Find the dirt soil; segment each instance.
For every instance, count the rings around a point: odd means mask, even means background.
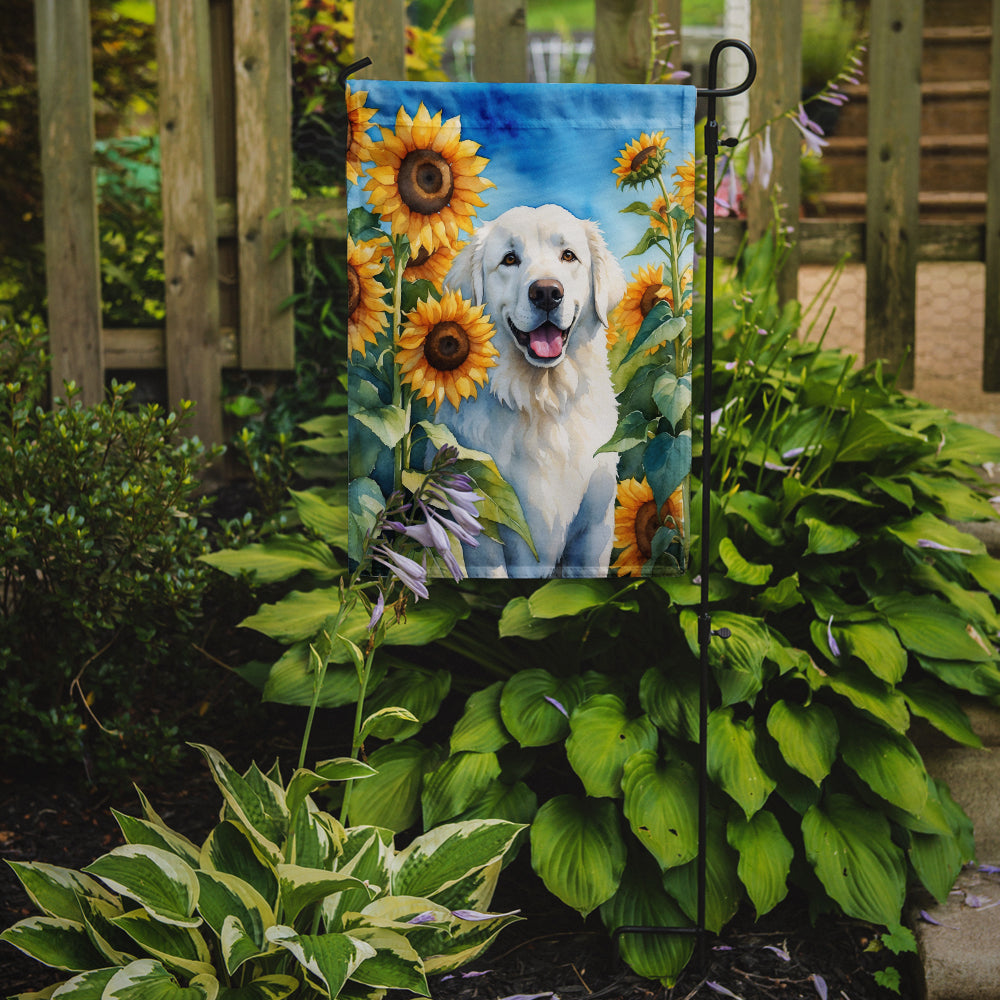
[[[519,908],[526,919],[502,932],[490,950],[468,968],[448,977],[431,977],[431,991],[435,1000],[497,1000],[501,998],[665,1000],[735,996],[747,1000],[767,1000],[827,997],[835,1000],[887,1000],[894,995],[876,985],[873,974],[891,964],[903,974],[900,992],[904,998],[918,995],[909,967],[884,951],[866,950],[874,939],[872,927],[850,920],[826,918],[811,927],[802,900],[788,901],[756,925],[751,914],[741,913],[720,937],[706,937],[704,970],[694,961],[672,990],[636,976],[617,957],[595,914],[585,922],[546,892],[522,855],[502,876],[493,908],[503,911]],[[78,869],[123,841],[110,807],[135,815],[141,813],[134,793],[102,794],[60,776],[6,776],[0,779],[0,859],[35,860]],[[164,821],[197,841],[206,835],[217,817],[220,799],[200,756],[192,752],[192,767],[148,794]],[[0,996],[40,989],[64,978],[5,944],[0,944]],[[0,928],[32,914],[32,907],[9,867],[0,865]],[[220,739],[219,746],[236,765],[247,758],[240,744]]]

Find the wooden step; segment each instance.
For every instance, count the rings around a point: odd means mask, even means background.
[[[986,203],[986,192],[936,192],[924,191],[919,193],[919,211],[921,219],[932,220],[946,219],[950,221],[981,223],[985,217]],[[817,196],[815,200],[826,217],[847,219],[864,220],[866,216],[867,196],[863,191],[849,192],[830,192]]]
[[[923,35],[923,52],[921,64],[921,78],[926,83],[962,80],[988,80],[990,75],[990,51],[992,31],[989,25],[964,26],[942,26],[925,28]]]

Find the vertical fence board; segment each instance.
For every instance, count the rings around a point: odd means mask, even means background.
[[[282,305],[292,293],[293,271],[287,208],[291,203],[290,68],[290,9],[287,0],[241,0],[234,5],[233,33],[236,94],[237,210],[240,303],[239,322],[239,346],[241,367],[248,369],[290,369],[294,367],[293,312]],[[283,242],[285,249],[275,252]]]
[[[164,265],[166,280],[166,341],[168,396],[171,405],[184,398],[198,403],[191,429],[204,441],[216,443],[222,440],[219,340],[218,262],[215,193],[213,124],[208,3],[204,0],[161,0],[157,5],[157,56],[159,71],[160,127],[164,230]]]
[[[772,119],[797,106],[801,95],[801,62],[802,6],[799,0],[775,0],[771,3],[751,5],[751,39],[760,71],[749,93],[750,131],[754,132]],[[801,134],[788,119],[779,119],[772,125],[771,134],[774,157],[774,167],[767,189],[756,182],[747,194],[748,231],[751,239],[762,237],[774,219],[774,202],[779,205],[781,225],[793,229],[792,238],[794,242],[777,277],[778,294],[782,302],[796,298],[800,257],[798,224],[799,220]]]
[[[475,40],[475,54],[474,73],[477,81],[514,83],[527,81],[527,38],[524,0],[474,0]]]
[[[872,0],[870,17],[868,153],[867,158],[866,266],[867,270],[865,360],[886,359],[893,369],[900,368],[900,388],[912,388],[915,368],[916,273],[919,215],[919,180],[923,3],[906,0]]]
[[[665,59],[672,40],[673,46],[669,57],[674,70],[679,71],[683,68],[682,63],[683,58],[682,37],[682,0],[653,0],[653,7],[652,12],[658,23],[658,29],[668,28],[673,31],[673,35],[662,34],[656,53],[656,59]]]
[[[993,392],[1000,391],[1000,0],[993,0],[992,20],[991,65],[986,233],[986,292],[983,360],[983,390]]]
[[[373,60],[372,65],[360,71],[355,75],[361,78],[396,80],[406,80],[405,57],[405,31],[406,25],[405,0],[355,0],[355,58],[360,59],[366,56]]]
[[[97,218],[92,93],[91,38],[88,0],[35,0],[42,167],[44,184],[44,222],[52,392],[61,396],[64,381],[74,380],[81,388],[81,401],[91,405],[103,399],[103,358],[101,338],[100,273]]]
[[[650,22],[656,0],[595,0],[595,43],[594,58],[597,83],[644,83],[647,79],[651,43]]]

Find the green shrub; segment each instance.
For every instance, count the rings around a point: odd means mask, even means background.
[[[0,738],[5,758],[62,763],[81,758],[95,770],[123,768],[141,757],[175,752],[176,737],[166,713],[158,713],[158,693],[191,662],[187,641],[197,623],[207,576],[197,557],[207,550],[206,532],[197,519],[205,504],[193,498],[208,455],[204,446],[184,433],[188,404],[178,414],[165,414],[156,406],[129,408],[130,386],[113,384],[105,402],[83,407],[72,384],[51,409],[43,409],[45,358],[39,351],[40,325],[0,324],[0,588],[0,670],[3,674]]]

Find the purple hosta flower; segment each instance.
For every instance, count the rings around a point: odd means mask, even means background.
[[[762,136],[757,138],[756,142],[751,144],[747,168],[747,182],[751,185],[758,182],[762,189],[767,189],[770,185],[774,164],[774,156],[771,141],[771,125],[766,125]]]
[[[435,553],[443,560],[456,582],[462,579],[462,571],[451,550],[451,543],[445,525],[452,523],[436,515],[422,504],[418,504],[426,517],[425,521],[407,525],[396,522],[386,522],[386,526],[412,539],[426,549]]]
[[[949,546],[930,539],[919,538],[917,541],[917,547],[971,555],[972,551],[968,549]]]
[[[437,918],[435,913],[432,911],[424,911],[407,921],[408,924],[417,925],[434,922]]]
[[[809,117],[801,103],[800,102],[797,114],[789,114],[790,119],[800,132],[808,152],[818,156],[822,156],[822,149],[829,143],[821,136],[825,135],[822,128]]]
[[[714,981],[706,981],[705,985],[714,992],[732,998],[735,1000],[742,1000],[742,998],[724,986]]]
[[[389,569],[391,573],[395,576],[417,597],[427,598],[429,594],[426,584],[427,575],[425,566],[406,556],[395,552],[386,545],[374,546],[373,553],[373,561],[377,562]]]
[[[978,865],[977,871],[987,874],[1000,874],[1000,866],[988,864]]]
[[[379,590],[378,597],[367,626],[369,632],[373,631],[382,617],[385,607],[384,594]]]
[[[566,709],[558,700],[551,696],[545,695],[543,699],[552,705],[563,715],[568,718],[569,714]]]
[[[817,974],[813,974],[810,978],[812,979],[814,987],[821,1000],[827,1000],[828,996],[828,987],[823,977]]]
[[[790,962],[790,954],[785,948],[772,945],[765,945],[763,950],[768,950],[772,952],[785,962]]]
[[[452,915],[462,920],[473,922],[487,921],[499,917],[515,916],[520,913],[520,909],[503,913],[489,913],[465,909],[451,910]]]
[[[832,629],[833,615],[831,614],[828,620],[827,634],[828,644],[831,652],[834,657],[839,658],[841,655],[841,650],[833,635]]]

